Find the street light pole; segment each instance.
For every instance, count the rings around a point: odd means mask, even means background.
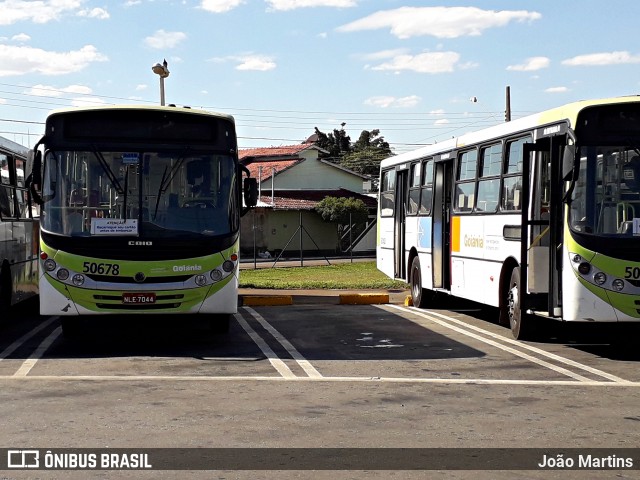
[[[165,105],[165,96],[164,79],[168,77],[170,73],[167,67],[168,64],[165,58],[162,64],[158,63],[152,66],[152,71],[160,77],[160,105],[163,106]]]

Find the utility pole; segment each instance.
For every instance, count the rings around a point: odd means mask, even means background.
[[[505,122],[510,122],[511,120],[511,111],[510,90],[510,86],[506,86],[506,101],[505,118]]]

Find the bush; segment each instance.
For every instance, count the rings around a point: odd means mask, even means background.
[[[368,209],[362,200],[350,197],[333,197],[327,196],[316,206],[315,210],[325,221],[337,223],[343,225],[366,222],[368,217]]]

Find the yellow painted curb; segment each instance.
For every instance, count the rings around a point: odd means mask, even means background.
[[[383,304],[389,302],[389,294],[373,293],[365,293],[363,294],[340,294],[340,299],[339,304]]]
[[[291,295],[272,295],[262,296],[251,295],[247,296],[242,296],[242,306],[268,306],[289,305],[293,305],[293,299]]]

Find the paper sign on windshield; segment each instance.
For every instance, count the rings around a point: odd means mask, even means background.
[[[125,220],[119,219],[97,218],[91,218],[91,235],[138,235],[138,219],[129,219]]]

